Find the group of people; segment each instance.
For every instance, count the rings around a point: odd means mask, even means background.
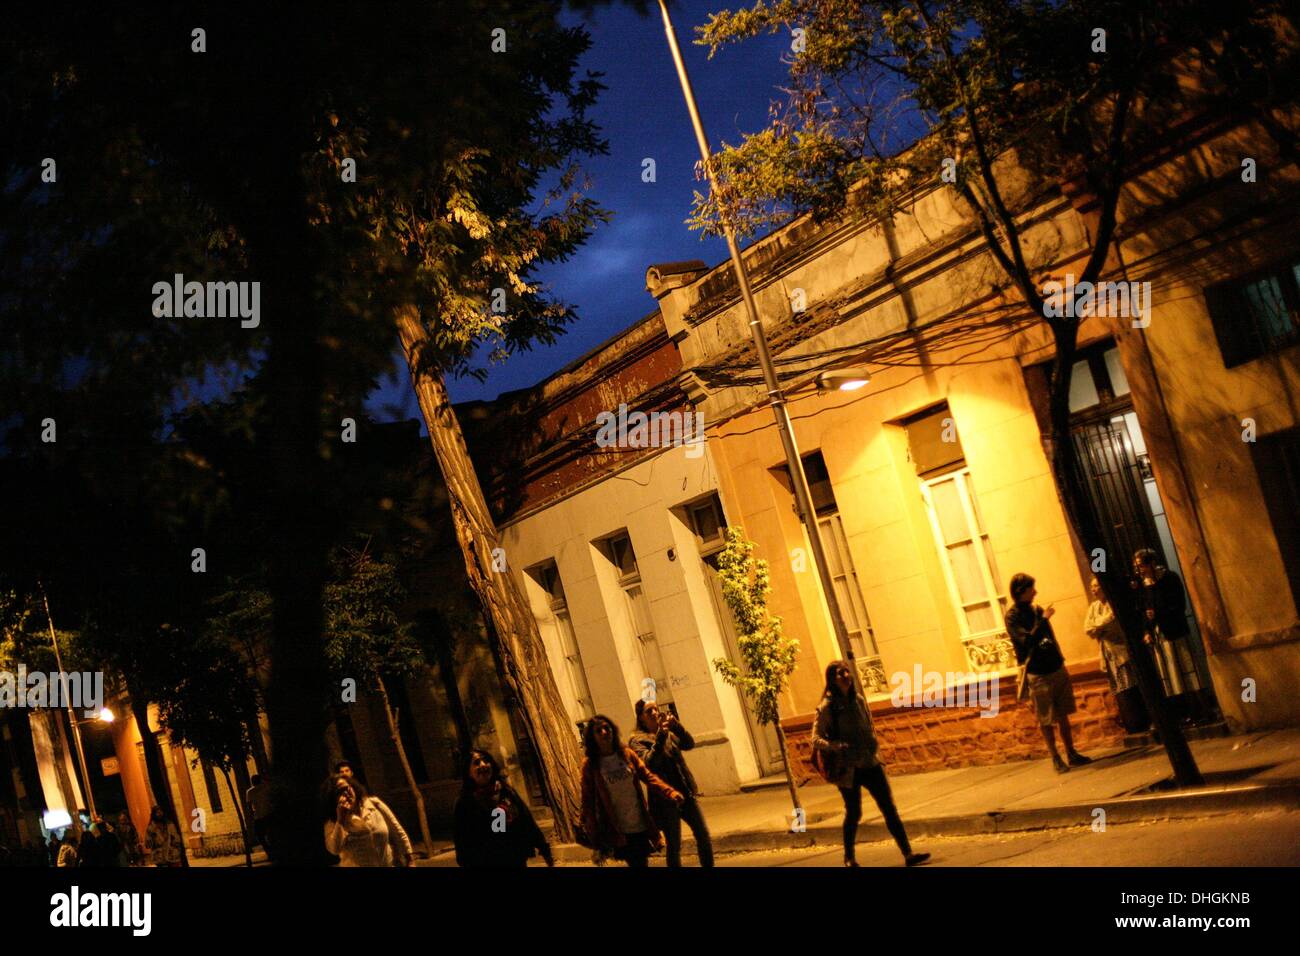
[[[102,816],[86,817],[76,825],[52,834],[44,854],[33,863],[57,867],[108,868],[150,865],[168,867],[181,865],[181,837],[176,824],[168,819],[160,807],[154,806],[143,841],[128,813],[122,812],[114,819],[106,819]]]
[[[1131,585],[1143,633],[1142,645],[1153,657],[1166,700],[1176,718],[1189,725],[1215,718],[1213,697],[1199,675],[1192,644],[1194,639],[1186,614],[1186,594],[1178,574],[1161,565],[1155,550],[1141,549],[1133,556]],[[1043,608],[1032,603],[1037,594],[1034,578],[1024,573],[1013,576],[1010,589],[1013,605],[1006,611],[1005,624],[1024,675],[1024,689],[1031,701],[1057,772],[1092,762],[1074,749],[1069,717],[1075,710],[1073,691],[1051,624],[1054,608]],[[1115,696],[1121,725],[1131,734],[1146,730],[1152,723],[1139,688],[1136,662],[1121,624],[1104,593],[1098,577],[1090,579],[1091,600],[1084,623],[1085,633],[1098,642],[1111,690]],[[1056,747],[1057,729],[1065,750],[1064,759]]]
[[[595,715],[583,724],[582,741],[585,757],[581,771],[581,812],[575,824],[579,842],[593,851],[599,863],[613,858],[633,867],[647,867],[650,855],[666,847],[668,866],[681,866],[681,828],[684,821],[694,834],[700,866],[713,866],[711,839],[697,800],[698,791],[682,752],[695,748],[694,739],[672,712],[660,709],[656,701],[638,700],[635,710],[637,729],[624,746],[617,724],[605,715]],[[524,800],[506,781],[498,761],[488,750],[471,750],[462,789],[454,810],[454,839],[457,863],[463,867],[523,867],[536,855],[553,867],[553,851]]]
[[[713,866],[713,846],[685,754],[696,742],[674,713],[652,700],[638,700],[635,707],[636,728],[625,745],[616,722],[598,713],[582,726],[581,811],[574,823],[577,841],[594,852],[597,863],[613,859],[635,868],[646,867],[651,856],[664,849],[668,867],[680,867],[683,822],[692,830],[700,866]],[[864,788],[872,797],[907,867],[927,863],[931,854],[913,850],[892,796],[869,711],[846,661],[834,661],[826,668],[823,694],[812,731],[814,762],[824,778],[838,787],[844,806],[842,833],[844,866],[857,868],[856,845]],[[553,867],[553,851],[525,801],[507,782],[497,759],[486,749],[471,750],[453,815],[456,862],[462,867],[521,867],[536,855]],[[1055,608],[1037,606],[1035,578],[1021,572],[1012,578],[1005,624],[1022,671],[1022,692],[1029,700],[1058,773],[1093,762],[1075,748],[1069,717],[1076,709],[1070,678],[1051,623]],[[1139,608],[1145,627],[1144,643],[1153,649],[1168,695],[1183,702],[1188,720],[1206,712],[1207,703],[1187,643],[1189,629],[1184,613],[1184,593],[1178,575],[1159,565],[1154,551],[1143,550],[1133,558]],[[345,761],[326,784],[325,846],[346,865],[410,865],[411,843],[390,809],[379,799],[368,795]],[[1084,630],[1098,641],[1126,729],[1146,724],[1129,647],[1096,578]]]

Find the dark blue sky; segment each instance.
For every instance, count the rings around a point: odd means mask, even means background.
[[[573,22],[585,21],[594,42],[580,67],[604,73],[606,88],[593,113],[609,143],[610,153],[587,162],[594,197],[614,215],[570,261],[540,269],[537,275],[559,299],[575,305],[579,316],[556,345],[517,355],[491,368],[484,384],[465,378],[449,383],[453,400],[491,399],[504,391],[530,386],[655,309],[655,301],[644,288],[646,268],[652,263],[697,258],[713,265],[727,257],[725,244],[718,238],[704,241],[684,224],[697,183],[694,172],[698,151],[656,6],[645,18],[619,4],[586,16],[568,15]],[[781,60],[791,44],[788,33],[723,49],[710,61],[705,48],[694,45],[695,27],[705,22],[709,13],[729,6],[725,0],[678,0],[672,16],[713,147],[762,127],[788,73]],[[405,371],[376,394],[370,404],[375,415],[389,419],[394,405],[402,409],[401,418],[419,416]],[[649,156],[657,163],[657,182],[642,183],[642,161]]]

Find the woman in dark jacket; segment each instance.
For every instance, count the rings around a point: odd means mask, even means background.
[[[491,753],[480,749],[470,751],[462,789],[454,809],[454,840],[458,865],[462,867],[524,867],[536,851],[545,861],[547,866],[554,866],[552,851],[525,802],[505,781],[498,763]]]
[[[649,856],[664,845],[660,826],[656,821],[642,789],[642,783],[663,799],[681,805],[686,797],[646,767],[644,761],[632,750],[622,745],[617,726],[605,715],[595,715],[584,725],[583,740],[586,757],[582,769],[582,828],[589,842],[601,856],[612,856],[625,862],[630,867],[646,867]]]
[[[924,863],[931,854],[913,852],[895,805],[885,772],[876,754],[878,747],[868,708],[858,693],[848,663],[834,660],[826,669],[824,695],[816,714],[812,743],[827,766],[833,767],[832,781],[839,788],[845,807],[843,826],[844,866],[857,867],[855,851],[856,834],[861,815],[861,788],[865,787],[875,801],[908,867]]]

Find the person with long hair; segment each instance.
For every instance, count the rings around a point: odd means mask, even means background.
[[[151,811],[150,820],[146,832],[146,845],[151,863],[157,867],[180,867],[182,863],[182,839],[177,825],[167,817],[160,806],[154,806]]]
[[[457,862],[460,867],[522,867],[537,852],[548,866],[555,866],[552,851],[525,802],[505,780],[498,762],[489,751],[477,748],[470,751],[466,764],[462,788],[455,805],[453,832]]]
[[[663,836],[642,789],[643,784],[659,797],[680,806],[685,801],[685,796],[650,770],[636,753],[622,744],[617,727],[610,718],[599,714],[589,719],[583,729],[583,745],[586,756],[581,772],[582,814],[581,825],[587,839],[602,857],[611,856],[624,862],[630,867],[646,867],[651,854],[663,847]]]
[[[326,851],[340,858],[340,865],[346,867],[361,867],[410,866],[413,861],[413,849],[408,836],[391,810],[381,799],[369,795],[358,777],[339,774],[328,778],[322,792],[322,802],[328,808],[332,801],[333,812],[323,825]]]
[[[638,699],[635,706],[637,729],[629,739],[629,745],[643,760],[649,769],[681,793],[685,799],[680,806],[671,801],[660,800],[652,791],[650,795],[650,808],[656,821],[661,825],[666,844],[667,866],[680,868],[682,821],[686,822],[694,835],[700,867],[713,867],[713,856],[711,838],[697,799],[698,789],[682,752],[695,748],[695,740],[670,710],[661,711],[654,700]]]
[[[877,804],[887,828],[909,867],[925,863],[931,854],[913,852],[902,821],[895,806],[886,774],[877,754],[878,747],[868,707],[857,691],[849,665],[844,661],[834,661],[826,668],[823,698],[817,710],[811,745],[819,752],[833,783],[839,788],[845,807],[843,826],[844,863],[845,867],[857,867],[855,847],[857,830],[861,817],[861,788],[865,787]]]

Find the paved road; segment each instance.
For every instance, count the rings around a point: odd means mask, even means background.
[[[1087,828],[1059,829],[1000,835],[927,839],[916,848],[933,853],[932,866],[1300,866],[1300,812],[1274,812],[1112,826],[1100,833]],[[839,848],[796,851],[773,851],[731,855],[718,859],[718,866],[840,866],[842,855]],[[892,843],[858,844],[856,857],[862,866],[901,866],[901,858]]]

